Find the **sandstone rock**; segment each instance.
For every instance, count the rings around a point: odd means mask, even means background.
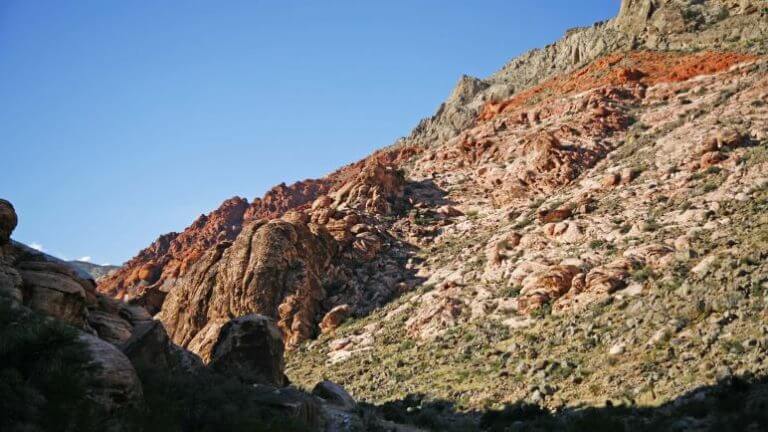
[[[0,258],[0,296],[7,297],[19,302],[23,302],[23,295],[22,290],[23,282],[20,274],[14,267],[5,263],[3,259]]]
[[[346,304],[335,307],[325,314],[319,325],[320,329],[324,333],[330,332],[336,329],[351,313],[351,307]]]
[[[275,318],[286,339],[286,344],[291,347],[312,336],[316,330],[317,315],[325,295],[320,282],[321,272],[329,266],[334,247],[331,237],[321,232],[313,233],[307,225],[301,223],[293,224],[278,219],[269,222],[263,221],[248,224],[232,245],[208,252],[190,271],[188,275],[178,281],[163,305],[159,318],[164,323],[173,341],[186,348],[199,331],[209,322],[217,319],[257,313]]]
[[[437,209],[437,213],[446,217],[457,217],[462,216],[465,214],[456,208],[456,207],[448,205],[443,205],[445,206],[442,206]]]
[[[0,245],[7,243],[10,239],[10,235],[15,228],[18,222],[17,216],[14,207],[9,201],[0,198]]]
[[[543,229],[547,237],[565,243],[575,243],[583,240],[583,234],[578,224],[571,222],[560,222],[558,223],[550,223],[545,225]]]
[[[87,317],[85,281],[73,278],[72,270],[61,264],[55,262],[39,261],[22,262],[18,267],[23,283],[23,288],[25,300],[25,304],[34,310],[53,317],[71,325],[81,328],[85,326]]]
[[[533,273],[524,280],[518,301],[519,310],[523,313],[528,313],[540,307],[544,304],[552,300],[559,298],[570,290],[574,277],[579,273],[579,269],[574,266],[562,265],[564,266],[551,266],[542,271]]]
[[[287,384],[286,378],[284,374],[283,343],[280,332],[272,320],[267,317],[253,314],[231,320],[222,326],[216,342],[213,347],[210,365],[214,370],[235,377],[248,384],[263,384],[281,387]]]
[[[522,237],[518,232],[513,232],[496,241],[492,241],[486,249],[486,257],[489,262],[498,265],[509,257],[509,253],[517,247],[520,243]]]
[[[79,336],[79,341],[83,343],[91,359],[90,365],[85,365],[89,376],[89,396],[98,407],[108,412],[117,412],[122,409],[133,407],[138,407],[142,399],[142,385],[130,361],[114,346],[94,336],[84,333]]]
[[[718,151],[712,151],[703,154],[700,159],[699,163],[702,168],[707,168],[711,166],[715,165],[727,159],[727,155],[724,154]]]
[[[330,207],[333,203],[334,202],[333,198],[332,198],[327,195],[323,195],[319,197],[313,202],[311,209],[313,210],[313,211]]]
[[[537,213],[537,216],[540,223],[554,223],[561,222],[566,219],[570,218],[572,215],[572,209],[568,208],[558,208],[560,209],[548,210],[542,210]]]
[[[383,163],[373,158],[368,160],[356,178],[350,181],[332,194],[336,204],[365,211],[374,214],[388,214],[402,205],[399,200],[403,195],[404,179],[395,167]]]
[[[324,400],[343,409],[350,410],[354,409],[357,405],[355,401],[343,387],[333,382],[327,380],[318,383],[312,391],[312,394],[319,397]]]
[[[136,367],[143,367],[166,372],[177,371],[192,371],[202,368],[203,364],[199,358],[193,354],[174,345],[170,340],[162,324],[158,321],[147,321],[136,326],[130,337],[118,346]]]
[[[672,257],[671,254],[675,249],[665,245],[653,243],[649,243],[644,245],[627,249],[623,254],[624,257],[635,262],[635,266],[638,263],[643,263],[655,267],[666,265]]]
[[[99,310],[90,310],[87,319],[88,325],[95,330],[100,338],[115,345],[122,343],[128,340],[133,332],[133,326],[127,320],[123,319],[117,315],[107,312]]]
[[[263,385],[254,385],[252,395],[255,400],[262,406],[270,408],[276,412],[275,414],[307,426],[308,430],[323,430],[323,414],[316,398],[305,393],[297,389],[289,387],[281,388],[275,388],[271,386]]]
[[[182,233],[171,233],[162,236],[113,274],[106,277],[98,283],[100,292],[125,299],[140,297],[146,292],[159,292],[157,287],[167,280],[182,276],[184,272],[202,256],[205,251],[222,241],[231,241],[240,232],[248,205],[247,200],[237,197],[225,201],[219,208],[207,215],[202,215]]]
[[[376,257],[383,246],[381,239],[375,233],[365,232],[355,235],[353,243],[353,248],[360,253],[361,257],[365,260],[371,260]]]
[[[604,176],[601,182],[602,185],[607,188],[607,187],[611,187],[619,185],[621,181],[621,175],[618,173],[609,173]]]

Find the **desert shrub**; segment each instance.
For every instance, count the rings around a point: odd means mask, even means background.
[[[51,319],[47,319],[2,299],[0,303],[0,414],[0,430],[15,430],[26,427],[30,430],[93,431],[101,430],[99,420],[104,418],[97,413],[87,396],[88,380],[86,367],[90,359],[85,346],[78,340],[76,329]]]
[[[226,431],[260,432],[275,431],[296,432],[310,430],[307,426],[290,419],[258,398],[253,388],[233,379],[207,371],[201,371],[196,373],[159,371],[151,368],[140,368],[138,372],[144,386],[145,408],[141,414],[142,422],[142,429],[148,432],[203,432]]]

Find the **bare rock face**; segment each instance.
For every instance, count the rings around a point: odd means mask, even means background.
[[[388,214],[395,210],[398,204],[397,199],[403,197],[403,190],[405,182],[402,174],[393,166],[382,163],[376,158],[371,158],[366,163],[356,178],[350,181],[332,194],[337,206],[359,209],[372,214]]]
[[[183,346],[188,346],[197,333],[210,321],[221,318],[259,313],[274,318],[285,335],[287,344],[294,344],[311,336],[314,332],[316,315],[319,311],[320,301],[325,297],[320,281],[322,270],[329,265],[334,244],[330,236],[318,227],[300,222],[290,223],[283,220],[263,221],[248,224],[235,242],[210,251],[170,293],[163,306],[160,316],[174,341]]]
[[[280,332],[272,320],[264,316],[252,314],[231,320],[221,327],[211,354],[210,366],[214,369],[238,378],[245,383],[252,384],[263,384],[281,387],[286,385],[286,379],[284,374],[283,343]]]
[[[190,266],[195,263],[204,252],[219,242],[233,240],[241,230],[243,218],[248,206],[247,201],[241,198],[233,198],[226,201],[216,210],[207,215],[202,215],[189,227],[181,233],[171,233],[162,236],[149,247],[142,251],[119,270],[99,282],[99,291],[124,300],[134,299],[151,310],[159,310],[163,297],[148,295],[144,298],[147,293],[163,292],[160,288],[163,284],[185,274]]]
[[[87,321],[86,294],[87,290],[93,291],[95,285],[92,281],[80,279],[74,275],[71,268],[61,263],[44,261],[21,261],[17,267],[22,278],[26,301],[27,305],[32,309],[54,317],[76,327],[84,327]]]
[[[274,187],[263,196],[265,197],[253,201],[244,216],[244,220],[252,220],[265,218],[269,219],[278,218],[290,210],[300,210],[306,207],[310,204],[319,196],[327,193],[334,184],[333,179],[321,179],[317,180],[303,180],[290,185],[281,184]]]
[[[0,198],[0,245],[7,243],[13,230],[14,230],[18,222],[14,207],[9,201]]]

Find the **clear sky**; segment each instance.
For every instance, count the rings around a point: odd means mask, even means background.
[[[207,213],[231,196],[258,197],[275,184],[320,176],[358,159],[408,133],[420,119],[433,113],[463,73],[484,78],[516,55],[559,39],[567,28],[588,25],[616,14],[620,0],[536,0],[236,1],[203,1],[3,0],[0,7],[0,196],[13,202],[21,219],[13,238],[67,259],[90,257],[95,263],[122,263],[163,233],[182,230],[201,213]]]

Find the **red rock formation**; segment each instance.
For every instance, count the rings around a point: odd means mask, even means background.
[[[187,273],[191,267],[203,257],[204,253],[224,241],[233,241],[241,231],[245,222],[261,219],[272,219],[280,217],[290,210],[307,210],[318,197],[336,192],[348,186],[345,197],[351,201],[347,205],[374,212],[389,212],[393,200],[402,195],[402,177],[398,179],[394,164],[412,157],[419,152],[411,148],[401,148],[393,150],[380,151],[356,163],[348,165],[321,179],[300,181],[290,185],[281,184],[271,189],[261,198],[257,198],[249,205],[245,199],[238,197],[227,200],[217,209],[207,215],[202,215],[181,233],[171,233],[160,236],[152,245],[142,251],[115,273],[99,282],[99,291],[121,299],[134,301],[147,307],[154,312],[160,309],[167,289],[162,287]],[[349,195],[351,188],[354,196]]]
[[[247,201],[236,196],[226,201],[216,210],[207,215],[202,215],[181,233],[172,233],[161,236],[149,247],[143,250],[116,272],[99,283],[99,291],[126,300],[144,296],[147,291],[155,291],[168,280],[182,276],[193,261],[194,263],[205,250],[222,241],[234,239],[242,228],[243,217],[248,207]],[[162,299],[146,297],[144,304],[151,309],[157,310]]]
[[[610,54],[573,73],[559,76],[519,93],[511,98],[500,102],[491,102],[485,105],[479,116],[480,121],[491,120],[501,113],[511,111],[527,105],[531,100],[537,99],[541,101],[555,96],[560,97],[604,86],[621,86],[629,84],[652,85],[665,82],[681,82],[699,75],[707,75],[726,70],[735,64],[754,59],[751,55],[734,53],[706,52],[685,55],[669,52],[635,51],[636,52]]]

